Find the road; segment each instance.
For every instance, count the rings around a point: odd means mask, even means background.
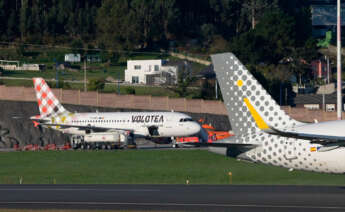
[[[45,209],[49,208],[64,209],[113,209],[163,211],[251,211],[314,211],[345,211],[345,187],[309,186],[235,186],[213,185],[0,185],[0,208],[18,208]]]

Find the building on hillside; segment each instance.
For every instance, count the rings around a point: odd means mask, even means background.
[[[81,62],[81,56],[80,54],[76,54],[70,53],[72,54],[65,54],[65,62],[74,62],[72,63],[77,62]]]
[[[327,65],[326,61],[320,60],[315,60],[311,62],[311,66],[313,73],[314,79],[327,78],[328,73],[327,72]]]
[[[158,85],[160,84],[173,85],[177,84],[178,70],[178,66],[173,65],[169,65],[168,61],[160,60],[127,60],[127,68],[125,71],[125,81],[129,83],[136,84]]]
[[[101,62],[101,58],[99,54],[87,54],[86,57],[87,62],[92,63],[97,63]]]
[[[337,93],[333,93],[328,95],[314,94],[298,94],[294,99],[294,105],[297,107],[302,108],[300,107],[306,108],[312,110],[317,110],[322,109],[329,112],[336,111],[337,97]],[[345,98],[343,94],[342,102],[344,103]],[[345,105],[343,103],[343,111]]]
[[[43,64],[22,64],[21,66],[19,61],[12,61],[4,60],[0,60],[0,68],[4,69],[2,70],[13,71],[41,71],[45,70],[45,65]]]
[[[24,71],[41,71],[45,70],[46,66],[43,64],[23,64],[23,65],[18,67],[17,70]]]

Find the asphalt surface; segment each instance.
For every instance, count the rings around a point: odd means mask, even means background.
[[[290,186],[245,186],[203,185],[0,185],[0,208],[46,209],[50,208],[61,209],[113,209],[161,211],[252,211],[314,211],[345,211],[345,187]]]

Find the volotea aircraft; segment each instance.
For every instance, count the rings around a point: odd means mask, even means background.
[[[167,138],[181,136],[188,136],[198,134],[201,128],[197,122],[193,121],[191,117],[185,114],[177,112],[106,112],[84,113],[73,113],[66,110],[55,96],[43,78],[33,78],[34,87],[38,103],[40,115],[31,117],[36,126],[48,127],[68,134],[83,136],[91,141],[109,141],[113,139],[115,134],[126,136],[130,135],[136,137],[163,138]]]
[[[303,123],[295,120],[288,116],[264,89],[239,60],[231,53],[222,53],[211,56],[214,68],[231,124],[234,136],[212,145],[219,147],[210,147],[211,151],[235,157],[241,159],[294,169],[328,173],[345,173],[345,120],[321,122],[319,123]]]

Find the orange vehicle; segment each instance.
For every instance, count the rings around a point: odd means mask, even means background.
[[[203,124],[202,127],[208,132],[209,136],[211,136],[215,135],[215,140],[219,140],[224,139],[228,137],[233,136],[233,134],[232,134],[227,131],[215,131],[215,128],[210,125],[207,124]]]
[[[44,150],[56,150],[57,149],[56,144],[48,144],[44,146]]]
[[[214,141],[226,138],[234,135],[226,131],[215,131],[215,128],[210,125],[206,124],[203,124],[202,127],[203,128],[207,131],[208,135],[208,143],[212,143]],[[193,137],[177,137],[175,147],[180,145],[187,144],[196,144],[200,142],[199,137],[195,136]]]
[[[24,151],[36,151],[41,150],[40,146],[39,146],[36,144],[27,144],[29,145],[25,145],[23,148]]]

